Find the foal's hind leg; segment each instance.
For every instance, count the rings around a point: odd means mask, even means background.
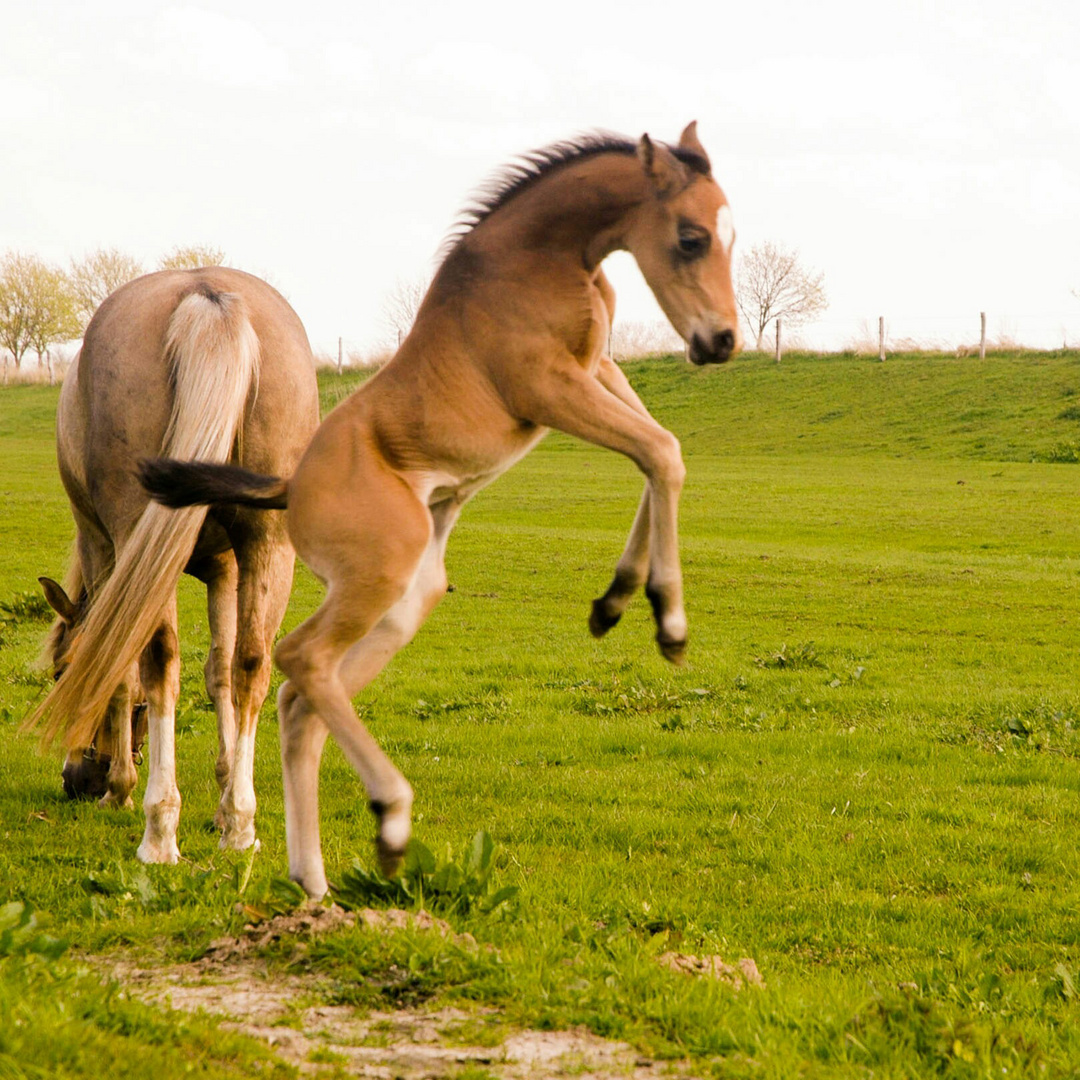
[[[313,897],[325,894],[326,882],[319,843],[317,790],[319,760],[328,728],[361,778],[380,824],[376,844],[384,872],[392,873],[398,864],[411,831],[412,788],[357,718],[350,699],[377,674],[399,648],[407,642],[447,588],[441,559],[445,536],[433,538],[428,511],[410,498],[408,505],[399,508],[388,530],[386,515],[372,515],[373,525],[359,509],[356,544],[335,568],[326,600],[318,612],[280,644],[276,659],[290,680],[280,689],[279,700],[290,873]]]
[[[260,709],[265,699],[271,677],[273,640],[287,606],[292,580],[295,553],[282,534],[270,540],[263,536],[242,546],[237,555],[239,569],[238,606],[239,623],[231,675],[237,728],[235,755],[229,781],[222,794],[219,812],[223,826],[221,847],[242,850],[255,843],[254,821],[256,802],[253,780],[255,741]]]
[[[144,835],[136,856],[144,863],[176,863],[180,857],[176,839],[181,803],[175,772],[175,708],[179,693],[179,650],[175,593],[163,615],[161,623],[140,658],[140,676],[148,703],[149,743],[149,771],[143,806],[146,818]]]

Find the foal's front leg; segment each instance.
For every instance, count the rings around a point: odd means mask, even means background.
[[[635,462],[648,479],[648,512],[640,512],[631,536],[631,561],[641,558],[646,534],[648,539],[648,574],[645,587],[657,624],[657,642],[665,658],[681,664],[685,655],[687,626],[683,602],[677,526],[678,499],[686,475],[678,440],[643,410],[636,409],[581,370],[573,358],[563,358],[543,370],[530,369],[531,379],[519,378],[501,388],[512,411],[524,419],[565,432],[625,454]]]
[[[650,493],[647,481],[625,548],[617,564],[614,577],[604,595],[593,601],[589,619],[590,632],[598,639],[619,622],[634,593],[647,582],[649,567]],[[622,371],[610,357],[603,356],[596,377],[603,387],[641,415],[650,419],[648,412]]]

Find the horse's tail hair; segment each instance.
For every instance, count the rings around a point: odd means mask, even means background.
[[[242,505],[259,509],[284,509],[287,505],[287,481],[277,477],[260,474],[235,466],[193,461],[188,462],[159,458],[140,462],[139,475],[142,486],[156,502],[171,508],[180,508],[195,505]]]
[[[191,555],[206,514],[205,506],[174,511],[151,501],[119,549],[113,572],[93,596],[87,615],[75,632],[67,668],[27,723],[27,727],[42,724],[42,741],[48,744],[62,735],[68,749],[89,746],[112,696],[153,635]],[[226,462],[242,436],[242,420],[248,399],[258,391],[259,343],[241,297],[201,284],[178,303],[168,325],[163,348],[173,388],[172,411],[161,449],[166,456],[215,462]]]

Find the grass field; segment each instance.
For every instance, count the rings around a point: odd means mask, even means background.
[[[453,588],[415,641],[357,701],[362,716],[416,788],[416,837],[434,851],[461,850],[480,828],[497,842],[492,884],[520,890],[493,914],[450,912],[450,923],[498,950],[472,952],[418,933],[377,937],[354,930],[313,942],[301,957],[270,949],[270,968],[311,971],[326,998],[371,1009],[392,1000],[498,1005],[501,1025],[576,1026],[629,1041],[645,1056],[690,1059],[693,1075],[727,1077],[1075,1076],[1080,1070],[1080,697],[1076,672],[1080,543],[1080,353],[991,355],[985,361],[913,354],[879,364],[855,357],[743,358],[722,369],[692,369],[676,360],[631,363],[628,374],[655,415],[681,437],[689,471],[680,519],[691,643],[688,667],[674,671],[657,654],[644,600],[600,643],[587,636],[588,602],[606,586],[633,514],[641,483],[630,463],[556,435],[469,506],[451,541],[447,563]],[[41,572],[60,577],[73,531],[52,458],[53,389],[29,386],[0,393],[0,852],[0,899],[32,904],[49,934],[72,942],[61,959],[1,931],[0,1077],[113,1075],[213,1076],[289,1074],[264,1048],[203,1020],[157,1014],[82,971],[80,956],[120,951],[162,961],[200,956],[210,940],[243,925],[236,902],[267,906],[286,867],[274,699],[264,708],[256,775],[262,848],[253,860],[219,855],[213,828],[215,727],[200,681],[207,637],[196,583],[182,584],[183,683],[178,745],[183,865],[142,870],[134,859],[142,815],[64,802],[55,758],[38,756],[16,726],[47,682],[30,665],[46,625],[27,598]],[[360,783],[331,746],[322,771],[323,839],[329,877],[338,882],[356,859],[370,867],[372,825]],[[666,950],[756,959],[768,988],[741,992],[662,969],[655,957]],[[300,572],[286,629],[318,604],[318,586]],[[341,398],[356,378],[323,378],[324,405]],[[383,975],[407,970],[407,993]]]

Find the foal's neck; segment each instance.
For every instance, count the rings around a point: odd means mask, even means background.
[[[626,219],[648,195],[647,181],[636,155],[608,151],[561,165],[514,196],[474,230],[476,242],[486,254],[502,253],[512,258],[517,254],[568,256],[591,273],[608,254],[623,247]]]

